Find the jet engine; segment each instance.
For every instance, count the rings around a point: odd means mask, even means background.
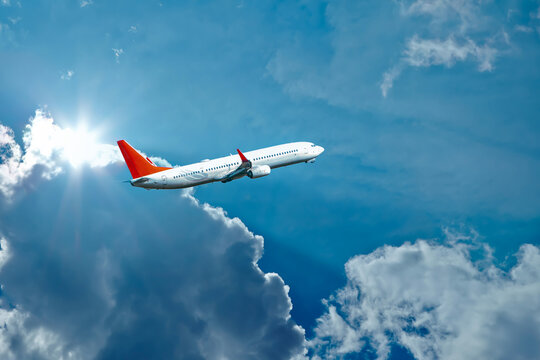
[[[271,171],[270,167],[267,165],[263,165],[259,166],[256,166],[247,171],[248,178],[249,177],[253,179],[258,178],[269,175]]]

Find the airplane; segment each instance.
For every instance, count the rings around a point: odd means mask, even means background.
[[[119,140],[117,143],[125,160],[127,166],[133,178],[130,182],[132,186],[150,189],[175,189],[186,188],[219,181],[225,183],[245,176],[254,179],[269,175],[272,169],[303,162],[312,163],[325,149],[310,142],[294,142],[260,149],[243,153],[237,148],[237,154],[214,159],[205,159],[200,162],[188,165],[175,167],[166,167],[156,166],[148,157],[144,157],[124,140]]]

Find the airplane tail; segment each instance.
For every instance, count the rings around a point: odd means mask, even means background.
[[[124,140],[118,140],[117,143],[133,178],[137,178],[151,174],[166,170],[171,169],[170,167],[160,167],[155,165],[148,157],[144,157],[139,153]]]

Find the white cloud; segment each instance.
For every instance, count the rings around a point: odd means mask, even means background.
[[[81,8],[89,6],[93,4],[93,0],[81,0],[80,2],[80,6]]]
[[[9,245],[6,238],[4,237],[0,237],[0,270],[3,268],[10,258],[11,254],[9,250]]]
[[[460,42],[456,41],[452,35],[445,40],[435,39],[421,39],[416,35],[407,41],[403,56],[399,63],[383,74],[383,79],[380,85],[382,94],[385,98],[389,91],[393,86],[394,81],[407,66],[418,67],[428,67],[436,65],[442,65],[449,68],[453,66],[458,62],[462,62],[470,59],[475,59],[478,63],[478,70],[482,72],[487,71],[491,71],[495,68],[493,64],[497,54],[497,50],[487,45],[480,46],[472,40],[467,38]]]
[[[72,70],[67,70],[66,72],[61,74],[61,80],[70,80],[74,74],[74,71]]]
[[[443,22],[457,18],[460,23],[460,27],[461,31],[464,31],[475,23],[480,15],[479,12],[479,6],[483,2],[476,0],[417,0],[412,2],[406,1],[400,2],[402,14],[407,16],[414,15],[427,15],[431,16],[433,21],[438,22]]]
[[[515,28],[515,30],[519,32],[530,33],[534,31],[532,27],[521,25],[517,25],[513,28]]]
[[[85,164],[91,167],[103,167],[122,160],[121,155],[116,146],[108,144],[101,144],[96,141],[92,133],[82,129],[65,129],[55,124],[50,114],[38,109],[34,117],[30,118],[23,133],[24,152],[15,140],[13,131],[8,127],[0,124],[0,177],[0,192],[8,199],[13,195],[17,186],[21,186],[31,175],[36,174],[45,179],[50,179],[61,172],[64,165],[69,164],[76,167]]]
[[[316,329],[316,338],[309,341],[309,346],[313,348],[319,348],[323,347],[325,351],[314,355],[314,359],[320,359],[319,354],[326,358],[338,358],[347,354],[360,352],[365,345],[365,341],[360,337],[355,329],[349,325],[337,311],[336,305],[328,305],[328,301],[323,301],[327,308],[328,312],[318,319],[318,325]]]
[[[112,50],[114,54],[116,63],[119,63],[119,59],[120,57],[124,52],[124,50],[120,48],[118,50],[117,48],[113,48]]]
[[[232,229],[237,228],[251,240],[256,244],[255,258],[253,260],[254,264],[258,261],[262,255],[262,251],[264,246],[264,241],[262,236],[253,234],[241,220],[237,217],[231,219],[227,215],[224,209],[220,207],[214,207],[207,203],[200,203],[198,199],[193,196],[195,192],[194,188],[187,188],[182,191],[182,197],[188,199],[191,203],[193,205],[203,210],[214,220],[223,223],[227,228]]]
[[[0,3],[1,5],[6,6],[10,6],[11,4],[10,0],[1,0]]]
[[[133,25],[132,24],[128,30],[128,32],[135,33],[138,31],[137,27]]]
[[[394,79],[398,77],[401,73],[403,69],[403,65],[404,64],[400,63],[399,64],[394,66],[383,74],[383,79],[380,85],[381,90],[384,97],[386,97],[389,91],[393,86]]]
[[[407,43],[404,53],[404,60],[408,65],[418,67],[428,67],[434,65],[444,65],[451,68],[457,61],[464,61],[470,58],[476,59],[479,63],[479,71],[491,71],[493,68],[493,64],[497,51],[489,46],[478,46],[475,42],[470,39],[465,39],[462,43],[458,43],[452,36],[443,41],[437,39],[433,40],[420,39],[418,36],[414,36]]]
[[[148,156],[153,163],[158,166],[171,167],[173,167],[173,165],[167,160],[163,158],[159,157],[152,156]],[[147,155],[143,152],[138,150],[142,155],[146,157]]]
[[[69,349],[72,345],[67,343],[56,333],[44,327],[40,327],[29,329],[27,323],[31,317],[28,313],[21,309],[16,308],[12,309],[4,308],[0,308],[0,322],[3,326],[0,329],[0,352],[2,359],[11,360],[17,360],[22,358],[59,359],[80,359],[84,358],[83,354],[75,349]],[[18,343],[19,351],[12,350],[13,343]]]
[[[315,338],[309,343],[316,354],[330,359],[358,351],[363,339],[368,338],[380,359],[385,359],[389,354],[391,344],[395,342],[406,348],[418,359],[525,359],[540,358],[540,258],[540,249],[532,245],[522,245],[517,255],[517,264],[507,272],[495,265],[489,246],[478,242],[474,233],[469,236],[458,236],[448,233],[447,241],[444,245],[422,240],[396,247],[385,246],[367,255],[359,255],[349,260],[346,265],[348,284],[327,302],[328,312],[319,319]]]

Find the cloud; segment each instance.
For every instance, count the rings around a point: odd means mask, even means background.
[[[9,305],[2,302],[0,310],[0,321],[2,324],[0,331],[0,353],[3,359],[9,360],[28,359],[78,359],[82,358],[82,354],[75,351],[64,351],[68,346],[57,334],[43,327],[28,329],[27,324],[31,316],[22,310],[16,309],[9,309]]]
[[[514,28],[517,32],[530,33],[534,31],[532,27],[521,25],[516,25]]]
[[[25,128],[22,147],[16,142],[12,129],[0,124],[0,189],[8,198],[34,177],[51,179],[62,173],[66,165],[77,166],[85,163],[85,175],[78,178],[83,197],[92,200],[84,206],[85,216],[79,217],[82,207],[79,196],[73,196],[73,187],[60,186],[61,191],[33,192],[30,208],[21,201],[10,206],[11,221],[4,221],[14,239],[0,238],[0,267],[2,280],[0,298],[0,357],[7,359],[99,359],[145,357],[180,358],[287,359],[304,354],[304,330],[291,319],[292,304],[288,294],[289,288],[277,273],[263,273],[257,264],[263,252],[263,238],[252,233],[239,218],[229,218],[223,209],[199,202],[191,189],[160,204],[159,217],[140,209],[152,207],[146,200],[139,204],[117,204],[114,200],[122,192],[120,188],[105,192],[112,186],[123,186],[107,178],[107,173],[94,173],[91,169],[122,161],[116,146],[100,143],[87,131],[62,128],[44,110],[37,110]],[[74,156],[74,149],[82,146],[85,152]],[[54,246],[46,237],[54,230]],[[168,164],[165,159],[152,157],[152,161]],[[101,184],[108,182],[106,190]]]
[[[167,160],[163,158],[154,156],[148,156],[153,163],[158,166],[171,167],[173,167],[173,165]],[[147,155],[143,152],[139,150],[138,150],[142,155],[146,157]]]
[[[421,39],[416,35],[407,41],[406,47],[404,51],[404,55],[400,63],[394,66],[383,74],[383,79],[380,86],[383,96],[386,97],[389,91],[393,86],[393,82],[407,66],[418,67],[428,67],[436,65],[443,65],[449,68],[455,65],[456,62],[463,62],[470,58],[475,59],[478,63],[478,70],[482,72],[487,71],[492,71],[494,67],[493,64],[498,52],[496,49],[487,45],[480,46],[470,39],[465,39],[460,43],[451,36],[444,41],[437,39]]]
[[[16,37],[14,30],[9,25],[9,24],[0,22],[0,46],[16,45],[17,44],[16,39],[15,41]]]
[[[393,66],[388,70],[384,72],[380,87],[383,97],[387,96],[395,81],[407,66],[418,67],[428,67],[436,65],[443,65],[450,69],[456,62],[462,62],[472,58],[479,62],[478,71],[493,71],[495,58],[499,52],[496,46],[497,35],[492,33],[488,37],[477,35],[477,30],[483,27],[485,23],[493,22],[493,19],[485,20],[488,16],[481,13],[482,2],[467,0],[435,0],[417,0],[412,2],[404,1],[400,2],[401,14],[406,17],[422,15],[428,15],[431,19],[431,23],[421,31],[435,36],[431,38],[425,38],[415,35],[407,40],[403,54],[398,64]],[[504,43],[508,43],[508,35],[503,31]],[[484,45],[477,45],[483,41]]]
[[[29,231],[19,231],[11,243],[9,259],[2,270],[3,299],[8,298],[13,305],[11,310],[0,309],[0,318],[8,324],[0,333],[0,357],[11,359],[43,358],[48,359],[174,358],[179,359],[289,359],[304,352],[304,331],[290,317],[292,305],[288,293],[289,289],[278,274],[262,272],[256,263],[263,253],[263,238],[252,233],[239,218],[229,218],[224,210],[198,201],[190,190],[166,203],[160,200],[160,216],[139,212],[146,200],[137,205],[114,207],[106,196],[97,197],[96,179],[90,172],[82,189],[95,198],[79,229],[83,240],[77,248],[73,248],[74,235],[70,230],[75,216],[69,215],[55,235],[55,245],[48,244],[42,236],[59,215],[49,209],[21,209],[17,219],[22,221],[41,216],[39,226]],[[79,203],[76,199],[65,197],[63,206],[70,207]],[[58,194],[39,193],[40,197],[57,198]]]
[[[402,14],[407,16],[416,15],[429,15],[435,23],[457,20],[460,24],[460,29],[462,32],[466,31],[469,27],[474,25],[481,16],[480,9],[481,1],[469,0],[418,0],[414,1],[401,1],[400,3]]]
[[[70,80],[74,74],[74,71],[72,70],[67,70],[66,72],[61,74],[61,80]]]
[[[9,17],[8,20],[14,25],[15,25],[23,19],[21,17],[17,17],[15,18]]]
[[[310,341],[311,350],[318,356],[331,359],[361,351],[367,347],[366,339],[375,350],[379,359],[386,359],[394,342],[408,349],[416,359],[531,359],[540,357],[540,299],[537,295],[540,291],[540,248],[524,243],[517,254],[517,264],[507,271],[497,266],[491,255],[492,251],[489,246],[478,241],[476,234],[463,235],[447,232],[446,244],[442,244],[421,240],[396,247],[386,245],[367,255],[359,255],[349,260],[345,266],[348,283],[326,302],[327,311],[318,321],[315,338]]]
[[[80,3],[80,7],[83,8],[89,6],[93,4],[93,0],[81,0]]]
[[[85,164],[91,167],[103,167],[122,160],[121,155],[116,146],[108,144],[100,144],[94,138],[92,133],[82,129],[76,129],[62,128],[54,123],[52,116],[39,108],[30,119],[23,132],[23,141],[24,151],[15,140],[13,131],[8,127],[0,124],[0,192],[8,199],[12,197],[16,188],[24,185],[25,181],[33,177],[51,179],[60,173],[65,165],[79,166]]]
[[[319,36],[314,35],[308,36],[301,32],[295,33],[294,40],[281,46],[267,64],[267,71],[289,94],[306,96],[327,101],[331,105],[368,109],[376,105],[385,106],[386,102],[380,101],[378,88],[385,98],[394,86],[397,78],[410,67],[425,67],[443,65],[450,69],[455,63],[472,60],[478,63],[479,71],[493,71],[496,58],[503,55],[508,46],[503,27],[506,20],[490,11],[490,3],[463,0],[453,1],[439,0],[435,1],[419,0],[415,1],[355,3],[335,0],[326,7],[324,18],[328,31]],[[313,34],[319,34],[321,30],[315,28]],[[379,14],[390,14],[386,18]]]
[[[313,16],[323,16],[320,22],[325,24],[324,33],[316,26],[309,32],[302,26],[312,26],[309,22],[300,26],[301,30],[295,27],[290,30],[294,35],[289,42],[283,42],[268,62],[266,69],[276,82],[291,96],[305,96],[325,101],[332,105],[356,108],[372,104],[373,95],[377,92],[378,75],[384,70],[388,60],[386,48],[392,41],[392,32],[388,30],[384,24],[387,18],[381,18],[380,14],[391,13],[396,4],[385,2],[356,2],[336,1],[324,6],[325,11],[320,15],[312,9]]]
[[[419,38],[415,36],[407,42],[404,60],[408,65],[418,67],[426,67],[434,65],[444,65],[451,68],[457,61],[464,61],[470,57],[476,58],[479,63],[479,71],[491,71],[493,68],[493,61],[497,52],[496,50],[487,46],[480,47],[473,41],[468,39],[462,44],[458,44],[454,38],[450,36],[446,41],[436,40],[427,40]]]
[[[18,308],[7,302],[5,297],[0,295],[0,323],[2,326],[0,329],[0,353],[3,359],[9,360],[13,359],[30,358],[62,359],[67,358],[80,358],[81,354],[70,352],[65,353],[62,349],[67,347],[58,335],[42,326],[38,326],[31,329],[27,328],[27,323],[31,316],[23,310]],[[11,254],[9,244],[5,237],[0,237],[0,271],[4,267],[11,258]]]
[[[414,67],[427,67],[435,65],[443,65],[449,68],[455,65],[456,62],[464,61],[470,58],[475,59],[478,63],[478,70],[482,72],[487,71],[492,71],[494,67],[493,63],[497,55],[497,50],[487,45],[480,46],[470,39],[465,39],[462,43],[458,43],[452,35],[444,41],[437,39],[421,39],[416,35],[408,40],[401,63],[394,66],[383,74],[383,79],[380,86],[383,96],[386,97],[389,91],[393,86],[393,82],[401,73],[405,69],[406,65]]]
[[[383,74],[383,79],[380,85],[383,97],[386,97],[389,91],[393,86],[394,79],[395,79],[400,75],[403,70],[404,66],[403,63],[399,63],[399,64],[394,66]]]
[[[14,133],[10,127],[0,124],[0,192],[9,202],[17,190],[34,183],[39,179],[50,180],[62,172],[67,166],[76,168],[85,165],[93,168],[104,167],[117,163],[124,164],[124,160],[116,145],[100,143],[96,138],[96,134],[82,127],[76,128],[63,128],[54,123],[53,116],[42,109],[38,109],[30,119],[23,132],[23,148],[16,142]],[[173,167],[168,161],[160,157],[150,156],[139,150],[144,157],[148,156],[157,166]]]
[[[124,52],[125,51],[121,48],[117,49],[118,48],[113,48],[112,50],[114,54],[115,60],[118,64],[119,63],[119,59],[120,57]]]

